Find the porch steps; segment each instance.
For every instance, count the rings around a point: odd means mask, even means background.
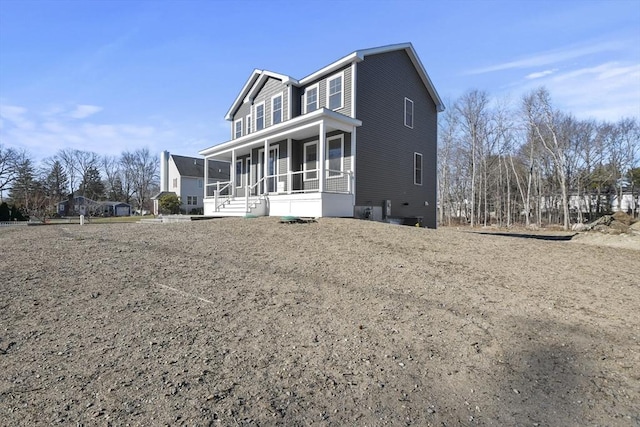
[[[223,206],[220,207],[220,211],[212,213],[211,216],[220,217],[233,217],[256,216],[263,216],[266,214],[265,207],[266,200],[258,197],[249,197],[249,210],[245,211],[245,201],[244,197],[238,197],[231,200]]]

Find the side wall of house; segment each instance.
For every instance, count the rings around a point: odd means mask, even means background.
[[[180,190],[181,200],[181,207],[187,214],[191,213],[191,209],[203,208],[203,202],[204,190],[202,185],[203,183],[203,178],[187,177],[182,177]],[[189,199],[191,197],[193,203],[194,196],[196,199],[196,203],[189,204]]]
[[[356,147],[356,204],[354,216],[362,217],[367,206],[373,207],[374,217],[381,217],[385,200],[391,200],[391,217],[423,217],[425,226],[436,228],[436,192],[437,114],[435,102],[430,96],[405,50],[380,54],[368,56],[357,65],[356,118],[362,120],[362,126],[357,130]],[[414,185],[414,153],[422,153],[422,185]],[[413,128],[405,127],[405,96],[413,101],[414,113]]]
[[[168,187],[167,191],[171,192],[175,192],[178,197],[181,197],[181,177],[177,167],[172,157],[170,157],[168,164]]]

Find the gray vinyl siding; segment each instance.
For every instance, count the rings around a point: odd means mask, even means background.
[[[302,108],[301,107],[301,97],[302,89],[292,85],[291,113],[291,117],[292,119],[301,115]]]
[[[286,121],[288,116],[288,110],[289,106],[288,97],[288,87],[279,80],[270,77],[265,83],[256,96],[253,102],[254,106],[264,101],[265,105],[265,127],[268,127],[272,125],[272,115],[271,100],[274,95],[281,94],[283,98],[282,117],[282,121]],[[255,123],[255,118],[252,119]]]
[[[431,228],[436,227],[436,187],[437,119],[436,106],[405,51],[395,51],[382,54],[367,56],[364,61],[357,64],[357,105],[356,116],[364,124],[357,130],[356,151],[356,206],[382,206],[384,200],[391,200],[391,216],[396,217],[424,216],[424,225]],[[414,185],[414,152],[422,153],[423,157],[423,186]],[[414,129],[404,126],[404,100],[405,96],[414,102]]]
[[[327,84],[328,80],[343,72],[343,107],[334,111],[351,117],[351,109],[352,101],[351,97],[352,79],[351,65],[350,64],[335,72],[327,75],[326,75],[319,79],[313,81],[299,89],[298,101],[300,102],[300,112],[303,113],[305,106],[305,102],[304,93],[306,88],[318,84],[318,108],[328,108],[327,103]]]
[[[233,117],[232,126],[232,131],[234,131],[234,124],[236,120],[241,119],[243,120],[243,136],[244,134],[245,136],[246,132],[245,126],[246,127],[245,119],[248,114],[251,114],[251,104],[248,102],[246,102],[242,104],[241,105],[236,112]]]

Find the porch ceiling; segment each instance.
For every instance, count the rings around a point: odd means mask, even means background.
[[[232,153],[235,149],[236,155],[245,153],[253,148],[264,146],[266,140],[270,143],[280,141],[288,138],[295,139],[305,139],[319,135],[319,126],[323,122],[326,133],[338,130],[345,132],[352,132],[357,127],[361,126],[361,121],[327,109],[323,108],[312,113],[306,114],[262,130],[206,149],[199,152],[203,157],[213,159],[231,161],[233,157]]]

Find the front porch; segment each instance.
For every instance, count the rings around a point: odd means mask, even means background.
[[[213,160],[229,161],[231,181],[225,182],[213,182],[206,174],[209,168],[205,167],[204,215],[229,216],[260,215],[281,216],[287,215],[317,217],[328,216],[354,216],[355,152],[356,129],[360,121],[326,109],[316,111],[202,151],[206,164]]]

